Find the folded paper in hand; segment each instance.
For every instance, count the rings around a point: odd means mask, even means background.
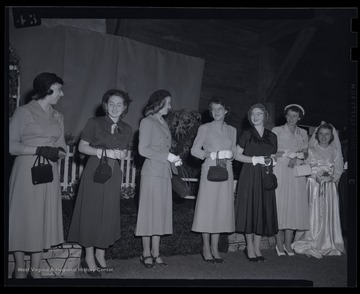
[[[295,177],[298,177],[311,175],[311,169],[310,165],[298,165],[294,167],[294,173]]]

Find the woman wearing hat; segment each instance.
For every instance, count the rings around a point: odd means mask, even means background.
[[[305,114],[303,107],[297,104],[289,104],[284,109],[284,114],[287,122],[284,125],[272,128],[272,132],[277,135],[278,145],[278,149],[276,155],[277,164],[274,168],[274,173],[278,180],[278,186],[276,190],[276,199],[279,231],[276,237],[276,249],[278,256],[286,255],[293,256],[295,252],[290,248],[294,238],[294,231],[303,231],[309,229],[309,224],[308,203],[306,189],[306,180],[305,176],[296,177],[294,173],[294,166],[302,164],[307,156],[308,140],[308,134],[305,130],[297,126],[298,122],[302,119]],[[283,239],[283,232],[285,233]]]
[[[135,235],[142,237],[143,252],[140,257],[140,262],[147,268],[151,268],[156,264],[162,266],[166,266],[160,255],[159,249],[161,236],[168,234],[172,234],[173,230],[172,223],[172,195],[171,178],[172,176],[170,164],[181,165],[181,158],[169,152],[171,145],[171,134],[167,124],[163,117],[168,113],[171,108],[171,94],[166,90],[161,89],[154,92],[150,97],[147,105],[145,109],[145,116],[140,123],[139,138],[139,152],[141,156],[146,157],[141,170],[140,193],[139,205]]]
[[[65,148],[63,115],[53,108],[64,94],[62,90],[63,80],[54,73],[43,72],[34,79],[33,86],[35,94],[30,102],[16,109],[10,122],[9,137],[9,152],[16,157],[10,176],[9,187],[9,251],[14,253],[15,263],[15,269],[13,273],[13,278],[41,278],[41,271],[40,264],[43,250],[64,242],[63,233],[61,191],[57,160],[65,155]],[[52,166],[53,182],[34,185],[32,181],[31,169],[36,159],[36,155],[40,155],[42,160],[46,157]],[[31,256],[30,268],[26,276],[24,256],[25,252],[29,252]]]

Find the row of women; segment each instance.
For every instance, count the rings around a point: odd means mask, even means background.
[[[217,248],[220,233],[240,232],[246,235],[246,257],[251,261],[266,261],[259,250],[262,236],[277,236],[277,255],[302,253],[319,257],[323,255],[339,255],[345,251],[341,234],[336,183],[342,173],[342,159],[340,146],[336,132],[330,124],[319,126],[309,143],[306,131],[296,126],[305,113],[301,106],[295,104],[285,107],[286,124],[269,131],[264,126],[268,118],[268,112],[262,104],[255,104],[248,110],[248,118],[252,126],[237,137],[236,129],[223,121],[230,111],[223,98],[212,98],[209,103],[209,111],[214,121],[200,126],[191,150],[192,155],[203,160],[199,190],[196,205],[192,230],[202,234],[203,243],[202,258],[209,263],[224,263]],[[65,147],[63,115],[53,108],[63,95],[63,80],[55,74],[46,72],[38,75],[33,82],[34,93],[33,100],[27,104],[17,108],[10,122],[9,152],[16,157],[10,176],[9,221],[9,251],[14,253],[15,263],[13,278],[41,278],[41,260],[43,250],[64,243],[60,181],[57,162],[64,154]],[[126,156],[132,130],[122,119],[128,111],[131,100],[126,92],[116,89],[106,91],[102,98],[102,105],[107,115],[89,119],[81,135],[78,150],[89,157],[81,178],[67,241],[79,243],[85,248],[85,257],[80,264],[90,276],[98,277],[109,271],[105,258],[105,250],[114,244],[120,237],[120,216],[121,170],[119,161]],[[145,111],[145,118],[140,122],[139,141],[139,154],[146,158],[141,170],[140,197],[135,234],[142,237],[143,252],[140,256],[140,263],[147,268],[155,266],[167,266],[160,254],[160,236],[172,234],[172,189],[171,184],[172,170],[182,164],[181,157],[169,152],[171,145],[171,134],[164,117],[171,108],[171,94],[166,90],[158,90],[150,96]],[[50,160],[54,181],[36,185],[32,183],[30,170],[35,160],[34,154]],[[263,183],[268,157],[273,157],[277,163],[274,168],[278,181],[278,189],[266,190]],[[112,170],[112,177],[104,183],[94,182],[94,174],[104,151]],[[219,161],[229,173],[228,181],[212,182],[207,179],[208,169]],[[292,168],[305,162],[312,166],[312,173],[306,182],[305,177],[295,177]],[[239,178],[235,203],[232,160],[244,162]],[[25,253],[31,253],[30,270],[25,270]],[[304,233],[297,234],[293,240],[293,231]],[[285,239],[280,235],[285,230]]]

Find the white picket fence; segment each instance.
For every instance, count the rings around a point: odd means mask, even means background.
[[[77,152],[76,146],[67,146],[67,156],[59,162],[59,169],[61,184],[61,188],[63,192],[74,193],[74,184],[80,180],[81,175],[84,168],[84,164],[85,156]],[[133,159],[131,155],[131,150],[128,150],[126,158],[120,161],[120,167],[123,172],[122,187],[130,187],[135,188],[135,182],[136,168],[133,163]]]

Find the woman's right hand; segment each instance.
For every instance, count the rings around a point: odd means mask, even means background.
[[[171,153],[169,153],[167,159],[169,162],[174,163],[180,160],[181,159],[180,157],[175,155]]]

